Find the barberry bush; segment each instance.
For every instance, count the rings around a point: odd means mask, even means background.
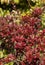
[[[22,10],[21,12],[18,8],[15,12],[15,9],[14,11],[16,5],[17,6],[18,5],[19,7],[20,0],[13,0],[13,2],[12,1],[12,0],[11,1],[5,0],[1,0],[1,5],[8,4],[5,6],[9,6],[7,5],[11,4],[11,7],[12,5],[13,4],[14,8],[14,9],[13,10],[13,6],[11,9],[11,12],[9,7],[9,11],[4,9],[6,8],[3,6],[2,7],[1,11],[2,13],[2,9],[4,13],[1,14],[4,14],[0,16],[0,65],[45,65],[45,5],[41,6],[40,7],[40,3],[37,7],[37,3],[36,6],[34,7],[30,7],[33,5],[31,4],[32,3],[35,4],[36,2],[32,0],[30,1],[32,2],[30,3],[29,4],[30,0],[24,1],[25,2],[27,3],[28,1],[29,6],[27,7],[31,8],[29,11],[30,14],[26,14],[22,16]],[[21,0],[22,4],[23,2],[23,0]],[[7,14],[5,15],[5,11]],[[8,11],[8,13],[6,12],[7,11]]]
[[[43,10],[45,10],[39,7],[36,7],[32,12],[32,13],[28,15],[22,16],[19,24],[16,23],[16,19],[14,23],[14,18],[9,16],[4,17],[0,17],[0,42],[1,40],[0,45],[0,51],[2,50],[3,52],[0,52],[0,55],[1,55],[0,60],[0,65],[12,65],[10,64],[15,65],[45,65],[45,27],[41,26],[43,25],[42,22],[42,17],[41,19],[42,16],[41,15],[43,14]],[[4,57],[3,55],[4,53]],[[2,53],[2,56],[1,54]]]

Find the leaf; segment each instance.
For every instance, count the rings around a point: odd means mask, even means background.
[[[0,58],[3,58],[3,53],[4,52],[0,51]]]
[[[18,0],[14,0],[14,3],[19,4],[20,1]]]

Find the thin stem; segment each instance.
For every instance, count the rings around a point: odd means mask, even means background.
[[[29,7],[31,7],[30,2],[30,0],[27,0]]]

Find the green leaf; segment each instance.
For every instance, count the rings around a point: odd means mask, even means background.
[[[0,51],[0,58],[3,58],[3,53],[4,52]]]
[[[19,4],[20,0],[14,0],[14,3]]]

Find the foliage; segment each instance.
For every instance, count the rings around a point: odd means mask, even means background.
[[[45,0],[0,0],[0,65],[45,65]]]

